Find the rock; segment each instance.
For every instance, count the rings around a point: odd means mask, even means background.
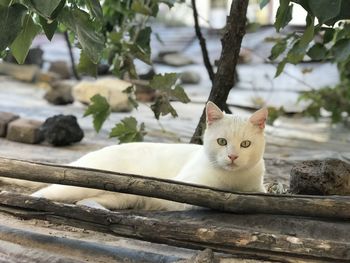
[[[41,127],[42,132],[46,141],[53,145],[58,146],[63,146],[78,142],[82,140],[84,136],[84,132],[80,127],[75,116],[71,115],[55,115],[55,116],[48,118]]]
[[[328,159],[324,160],[315,160],[305,161],[294,166],[291,171],[290,178],[290,192],[297,194],[324,195],[350,195],[350,163],[337,159]]]
[[[58,74],[62,79],[69,79],[71,76],[71,72],[69,67],[66,61],[55,61],[50,64],[50,67],[48,71],[51,72]]]
[[[201,79],[200,75],[197,72],[193,71],[186,71],[182,73],[181,72],[180,79],[183,84],[199,84]]]
[[[160,61],[168,65],[177,67],[189,65],[194,63],[191,59],[184,55],[180,53],[171,53],[163,55],[160,59]]]
[[[97,71],[97,73],[99,76],[104,75],[108,75],[110,72],[109,68],[111,67],[107,64],[98,64]]]
[[[40,48],[31,48],[28,53],[25,59],[24,64],[29,65],[36,65],[41,68],[43,64],[44,60],[43,59],[43,50]],[[11,63],[18,64],[16,60],[10,52],[5,58],[4,61]]]
[[[40,143],[43,139],[42,132],[41,134],[40,127],[42,123],[42,122],[36,120],[20,118],[9,123],[8,125],[6,138],[9,140],[19,142],[25,143],[34,144]]]
[[[129,101],[127,94],[123,93],[125,89],[132,85],[131,83],[115,78],[105,78],[95,81],[83,81],[73,87],[73,97],[78,101],[85,104],[90,104],[90,98],[97,94],[106,97],[106,98],[114,112],[130,112],[133,108]]]
[[[4,137],[6,136],[8,124],[12,121],[18,119],[19,117],[20,116],[7,112],[0,112],[0,137]]]
[[[147,86],[144,86],[138,85],[137,84],[135,93],[136,99],[137,101],[144,102],[152,102],[155,100],[156,96],[156,91],[153,89]]]
[[[36,73],[35,80],[36,82],[49,83],[53,83],[61,79],[60,75],[56,74],[58,73],[50,72],[41,72],[43,71]]]
[[[28,82],[33,82],[36,80],[36,76],[39,74],[40,70],[39,66],[33,65],[18,65],[10,63],[9,63],[4,62],[0,63],[0,74],[2,74],[10,76],[18,80]]]
[[[50,103],[56,105],[65,105],[70,104],[74,102],[74,99],[72,93],[72,88],[73,86],[71,82],[65,81],[57,81],[59,82],[54,82],[50,88],[43,97]]]

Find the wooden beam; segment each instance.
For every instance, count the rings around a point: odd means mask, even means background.
[[[41,182],[72,185],[77,186],[146,196],[175,201],[228,212],[241,213],[281,214],[290,215],[350,219],[350,196],[331,196],[327,197],[295,195],[255,194],[227,192],[212,188],[182,183],[174,181],[128,174],[119,173],[99,170],[41,163],[32,162],[2,158],[0,158],[0,176]]]
[[[0,204],[8,206],[36,211],[36,213],[25,213],[25,217],[41,218],[46,220],[109,233],[136,238],[153,242],[162,243],[183,247],[200,249],[211,248],[217,251],[229,253],[236,255],[243,255],[254,258],[280,260],[284,262],[295,262],[301,258],[307,262],[316,260],[320,262],[325,261],[338,262],[350,261],[350,239],[348,235],[350,231],[350,225],[348,221],[331,221],[285,216],[259,215],[240,215],[225,213],[216,213],[209,210],[201,211],[179,212],[114,212],[78,206],[56,203],[45,199],[32,197],[18,194],[2,192],[0,196]]]

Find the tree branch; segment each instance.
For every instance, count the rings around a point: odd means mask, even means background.
[[[245,33],[246,16],[248,0],[233,0],[230,9],[230,15],[228,16],[224,34],[222,40],[222,50],[217,71],[215,75],[213,85],[208,100],[212,101],[222,109],[224,109],[229,92],[236,82],[236,75],[235,73],[240,51],[242,39]],[[205,112],[203,111],[202,115],[190,143],[202,144],[202,140],[200,139],[203,133],[205,121]]]
[[[214,74],[212,66],[210,62],[206,45],[206,41],[202,35],[198,20],[198,14],[196,4],[196,0],[191,0],[195,25],[195,29],[196,35],[199,41],[203,57],[204,64],[206,68],[210,79],[213,84],[214,78]]]
[[[81,78],[78,73],[76,69],[76,67],[74,57],[72,50],[72,48],[71,44],[69,40],[68,32],[66,31],[65,30],[64,35],[65,39],[68,49],[71,62],[71,66],[73,74],[76,79],[76,80],[80,80]]]
[[[84,168],[31,162],[2,158],[0,158],[0,176],[41,182],[50,183],[62,184],[126,193],[152,197],[209,208],[217,210],[238,213],[284,214],[289,215],[350,219],[350,197],[326,197],[295,195],[291,196],[283,195],[239,193],[223,191],[218,189],[174,181],[142,176]]]

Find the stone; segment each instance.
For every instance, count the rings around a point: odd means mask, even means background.
[[[40,70],[39,66],[33,65],[20,65],[9,63],[3,62],[1,63],[0,64],[0,74],[10,76],[18,80],[28,82],[33,82],[36,80],[36,76],[39,74]]]
[[[197,72],[193,71],[185,71],[180,75],[180,79],[183,84],[199,84],[201,79],[200,75]]]
[[[41,68],[43,64],[44,60],[43,59],[43,51],[41,48],[37,47],[37,48],[30,48],[24,62],[25,65],[36,65]],[[18,64],[16,60],[10,52],[5,58],[4,61],[11,63]]]
[[[73,85],[71,82],[65,81],[56,81],[58,82],[54,82],[44,96],[45,99],[50,103],[56,105],[65,105],[70,104],[74,102],[74,99],[72,93],[72,89]]]
[[[55,146],[64,146],[81,141],[84,136],[84,132],[80,127],[75,116],[71,115],[65,115],[59,114],[61,115],[56,115],[47,119],[46,120],[41,127],[41,131],[46,141],[51,144]]]
[[[53,61],[55,62],[51,62],[50,66],[48,71],[51,72],[58,74],[62,79],[69,79],[71,76],[71,71],[69,67],[67,62],[65,61]]]
[[[20,118],[9,123],[8,125],[6,138],[9,140],[19,142],[31,144],[35,144],[39,143],[44,140],[41,132],[40,127],[42,124],[42,122],[36,120]]]
[[[18,115],[10,113],[11,112],[0,112],[0,137],[4,137],[6,136],[8,124],[12,121],[18,119],[19,117]]]
[[[124,90],[132,85],[131,83],[117,78],[103,78],[96,81],[83,81],[79,83],[73,87],[73,95],[74,99],[81,102],[81,103],[88,104],[90,103],[90,98],[97,94],[105,97],[109,103],[113,112],[130,112],[133,108],[129,101],[127,94],[123,92]]]
[[[326,159],[324,160],[310,160],[297,164],[292,168],[290,176],[290,192],[297,194],[322,195],[350,195],[350,163],[337,159]]]
[[[170,54],[165,54],[165,55],[161,57],[161,61],[166,64],[168,65],[177,67],[189,65],[194,63],[191,59],[184,55],[180,53],[168,53]]]
[[[137,85],[136,88],[135,94],[136,98],[137,101],[144,102],[152,102],[155,100],[156,96],[156,91],[150,87],[146,86]]]

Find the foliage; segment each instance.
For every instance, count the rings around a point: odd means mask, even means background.
[[[84,114],[84,117],[90,115],[94,116],[93,117],[93,121],[94,127],[97,132],[100,131],[101,128],[103,124],[110,114],[111,112],[111,108],[106,98],[98,94],[96,94],[90,99],[91,103],[87,109]]]
[[[307,11],[306,23],[306,27],[303,33],[295,33],[289,34],[284,37],[277,39],[271,51],[270,59],[275,60],[282,57],[277,67],[276,77],[281,74],[284,68],[287,63],[296,64],[302,62],[306,55],[313,60],[322,61],[328,60],[337,64],[339,71],[341,80],[340,84],[333,88],[327,87],[317,91],[312,91],[304,93],[300,98],[302,100],[309,100],[310,104],[307,109],[306,113],[316,118],[320,117],[320,110],[323,108],[331,112],[333,122],[338,122],[345,119],[349,116],[350,101],[348,100],[350,92],[350,87],[349,83],[350,75],[350,24],[342,20],[350,19],[350,1],[344,0],[280,0],[280,4],[276,16],[275,27],[278,32],[289,23],[292,18],[292,11],[293,5],[299,5]],[[266,5],[266,0],[260,0],[261,6]]]
[[[144,122],[143,124],[142,122],[139,128],[137,126],[137,120],[133,117],[126,117],[119,123],[114,127],[110,133],[110,137],[117,137],[121,143],[143,141],[144,134],[145,135],[146,135]]]
[[[135,65],[135,60],[140,60],[148,65],[152,65],[150,42],[152,30],[148,23],[158,14],[159,4],[163,3],[171,8],[177,0],[107,0],[103,1],[95,0],[54,0],[50,1],[44,0],[0,0],[0,16],[4,18],[0,26],[0,54],[5,55],[5,50],[9,50],[14,56],[18,63],[23,63],[31,45],[32,41],[37,34],[44,32],[47,38],[51,40],[55,32],[68,30],[72,40],[81,50],[78,71],[85,74],[96,76],[98,63],[102,60],[107,61],[113,73],[120,78],[134,79],[138,78]],[[174,74],[156,75],[149,86],[158,90],[160,95],[151,107],[157,119],[161,116],[170,114],[176,118],[177,114],[170,102],[173,98],[185,103],[189,100],[182,87],[175,84],[178,77]],[[91,103],[84,116],[92,115],[95,129],[99,131],[110,112],[110,107],[105,99],[100,96],[94,96]],[[129,118],[115,127],[111,134],[119,138],[122,143],[132,139],[139,140],[143,138],[144,132],[144,123],[138,131],[133,119]],[[133,98],[132,94],[136,89],[132,87],[125,92],[129,94],[130,102],[137,108],[137,103]],[[130,135],[124,129],[130,129]]]

